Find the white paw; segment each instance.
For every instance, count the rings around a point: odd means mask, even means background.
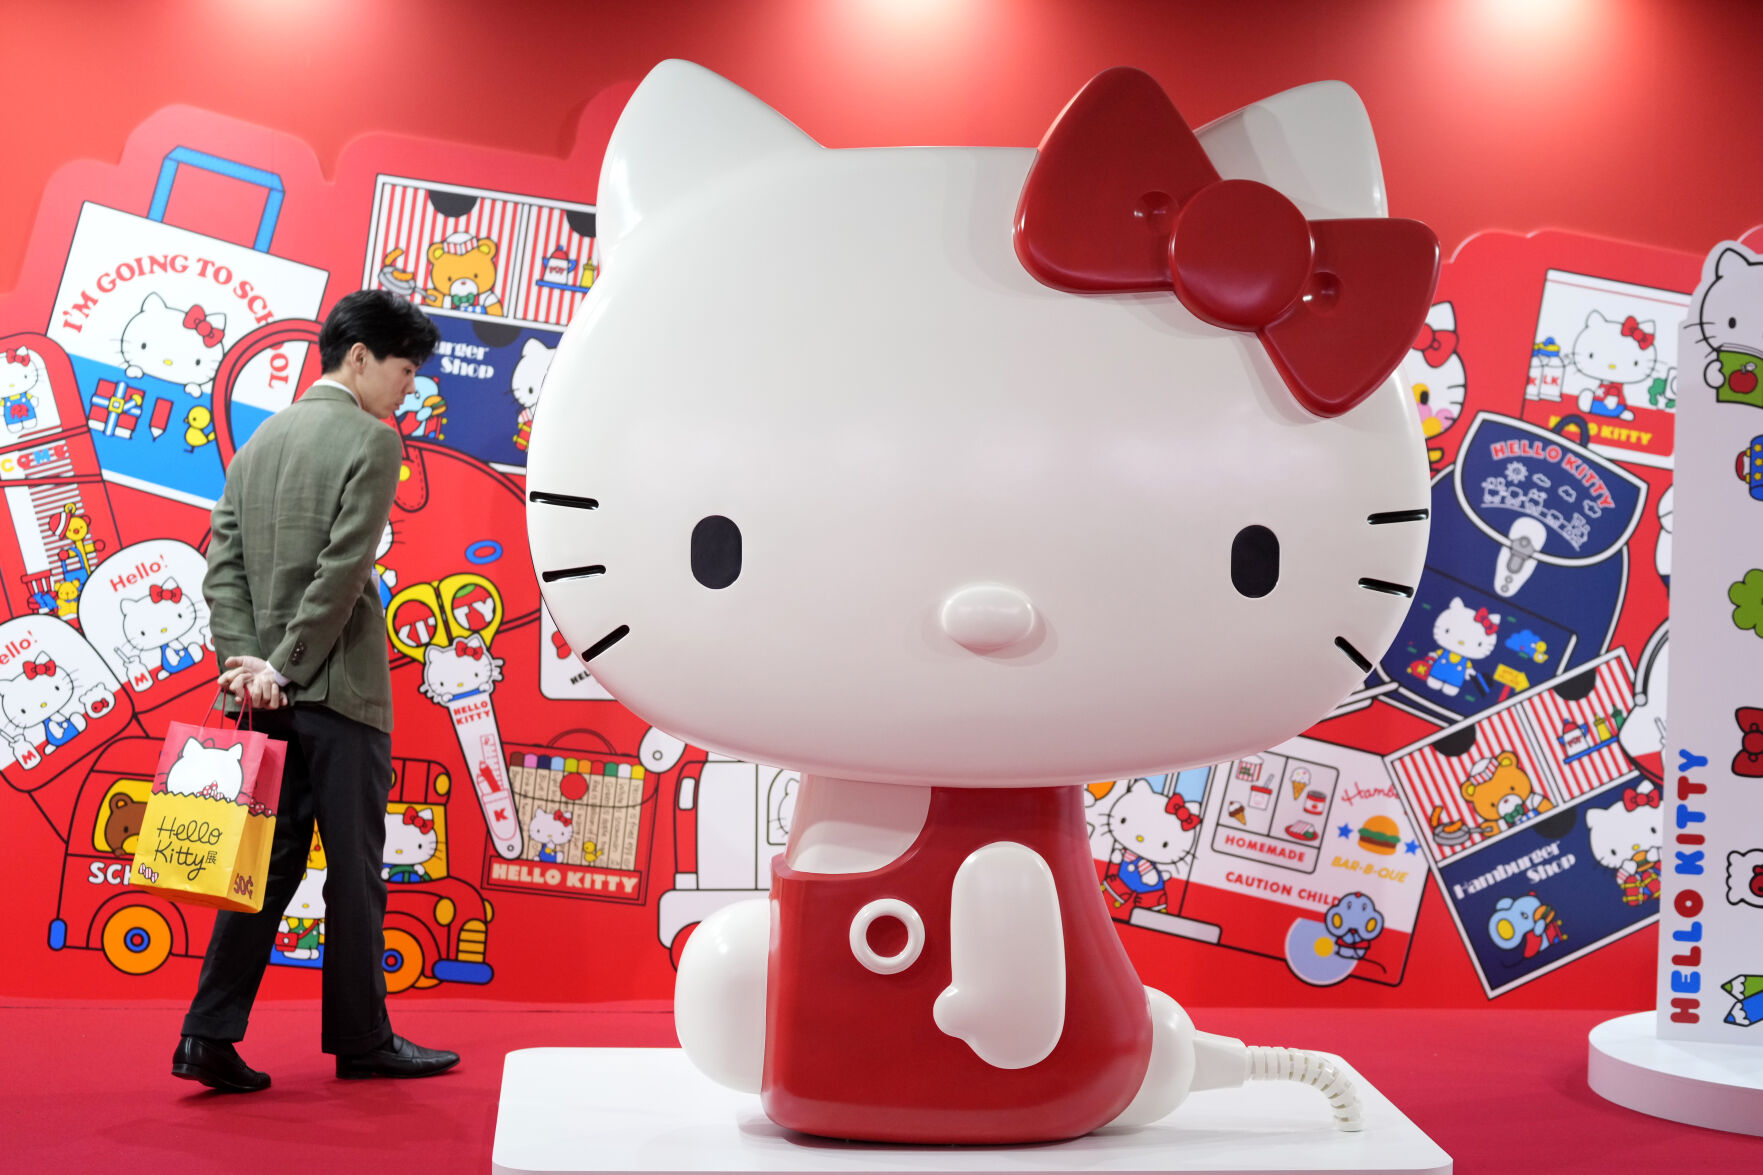
[[[700,1071],[722,1085],[747,1093],[760,1093],[764,1058],[766,989],[771,924],[770,899],[758,898],[736,902],[706,917],[687,942],[681,957],[675,991],[675,1028],[684,1053]]]
[[[144,373],[141,367],[130,364],[125,370],[126,377],[133,378],[141,377]]]

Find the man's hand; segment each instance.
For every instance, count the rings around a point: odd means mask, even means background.
[[[219,678],[219,685],[230,692],[243,703],[248,700],[256,709],[275,709],[287,705],[287,699],[276,679],[276,671],[262,658],[247,656],[235,656],[227,660],[227,669]]]

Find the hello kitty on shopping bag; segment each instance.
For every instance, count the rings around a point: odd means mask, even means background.
[[[1347,87],[1327,82],[1272,97],[1193,133],[1151,77],[1130,69],[1103,72],[1060,114],[1039,149],[826,150],[752,96],[689,63],[666,62],[632,95],[609,145],[597,204],[603,269],[552,361],[530,448],[528,527],[546,601],[565,638],[623,705],[699,747],[803,772],[784,852],[771,863],[771,897],[729,905],[699,925],[681,958],[674,1016],[687,1056],[719,1082],[758,1093],[772,1121],[812,1134],[900,1142],[1026,1142],[1159,1119],[1196,1089],[1292,1072],[1270,1054],[1198,1032],[1171,997],[1140,985],[1108,916],[1086,834],[1082,784],[1223,761],[1272,745],[1314,722],[1361,682],[1401,621],[1426,547],[1427,461],[1413,400],[1393,377],[1431,306],[1438,246],[1424,225],[1386,218],[1376,149],[1363,107]],[[658,462],[639,438],[662,435],[690,460]]]

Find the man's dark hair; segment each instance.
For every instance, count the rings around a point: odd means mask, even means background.
[[[348,295],[339,300],[323,324],[318,340],[322,369],[327,372],[337,370],[354,344],[359,341],[380,361],[393,357],[405,359],[420,367],[430,357],[439,341],[439,332],[432,322],[412,303],[384,290],[363,290]]]

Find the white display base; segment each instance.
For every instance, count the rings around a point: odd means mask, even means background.
[[[1763,1136],[1763,1035],[1755,1046],[1659,1039],[1655,1011],[1646,1011],[1612,1019],[1593,1028],[1589,1035],[1588,1083],[1593,1090],[1610,1101],[1639,1112],[1682,1123],[1731,1132]]]
[[[618,1048],[537,1048],[507,1054],[492,1159],[498,1175],[573,1172],[1037,1172],[1222,1172],[1451,1173],[1452,1160],[1382,1095],[1354,1074],[1367,1128],[1354,1134],[1334,1131],[1325,1099],[1310,1087],[1280,1081],[1198,1093],[1164,1122],[1134,1130],[1105,1131],[1064,1143],[1013,1147],[925,1147],[846,1143],[792,1133],[767,1120],[756,1096],[727,1091],[697,1072],[678,1049]]]

